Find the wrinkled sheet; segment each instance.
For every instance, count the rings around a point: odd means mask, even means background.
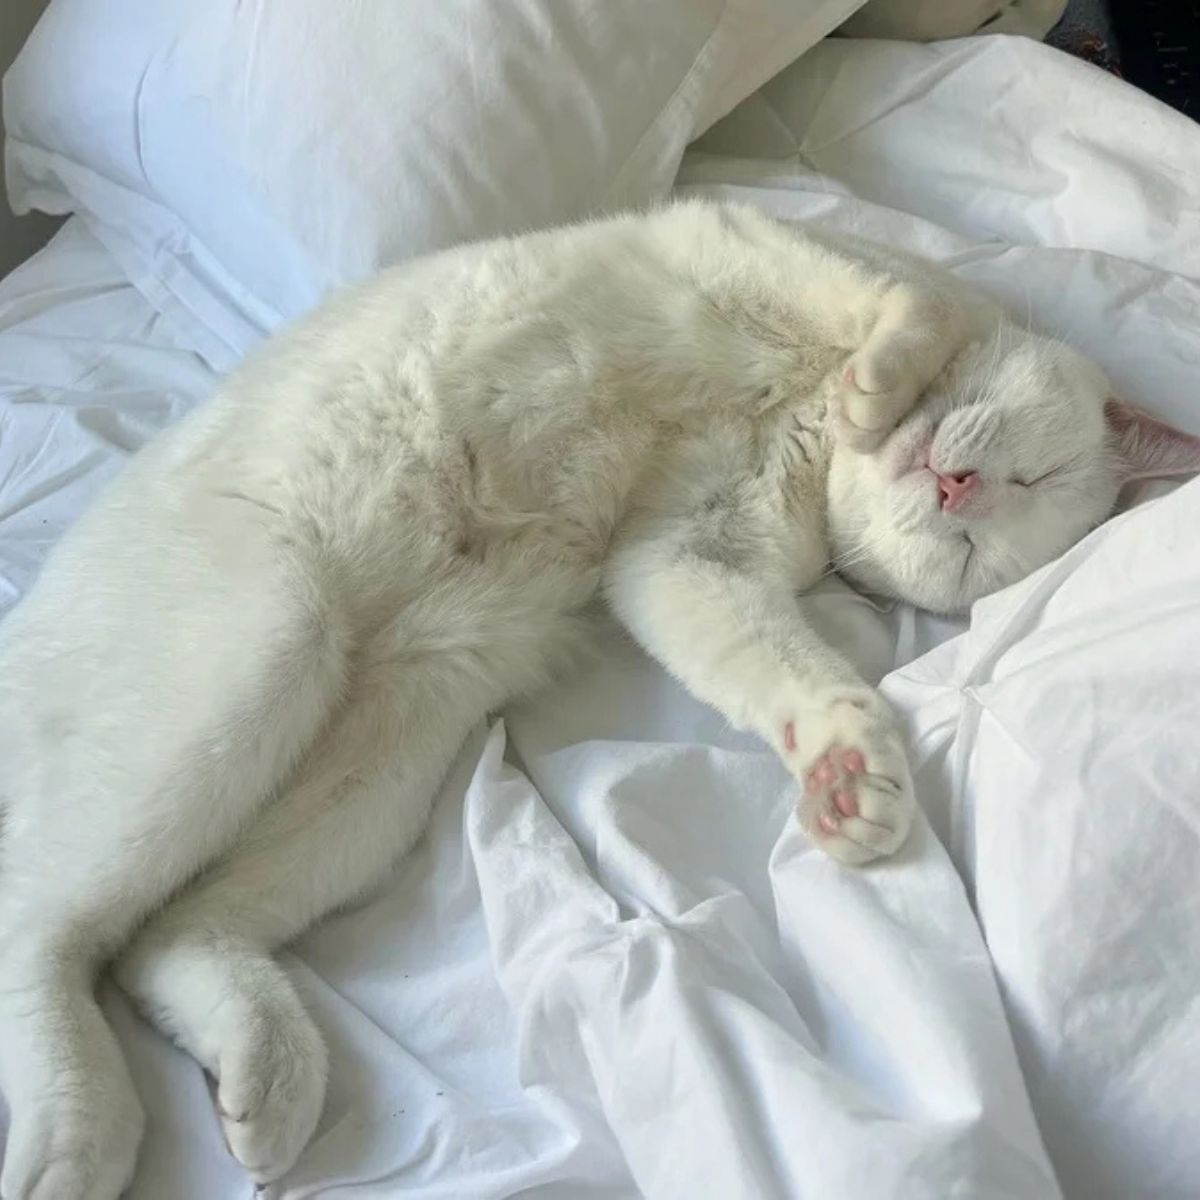
[[[859,1197],[1194,1197],[1200,1173],[1198,837],[1200,818],[1200,482],[1140,503],[1035,577],[979,605],[968,627],[856,596],[833,579],[803,601],[815,620],[884,687],[907,723],[925,820],[894,863],[854,873],[812,851],[791,817],[792,782],[761,744],[731,732],[614,631],[602,657],[544,697],[508,712],[466,744],[420,844],[379,898],[316,929],[285,956],[331,1044],[330,1097],[315,1142],[270,1197],[502,1198]],[[926,252],[1005,297],[1020,314],[1093,352],[1127,396],[1200,433],[1200,129],[1110,78],[1035,44],[989,39],[932,47],[827,42],[720,123],[684,162],[680,191],[742,198],[788,218],[813,219]],[[49,545],[134,445],[211,389],[214,373],[129,284],[77,222],[0,289],[0,605],[23,591]],[[224,1151],[201,1071],[140,1023],[110,989],[105,1000],[132,1062],[151,1122],[133,1196],[208,1200],[252,1194]]]

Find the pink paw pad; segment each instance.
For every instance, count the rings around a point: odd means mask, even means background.
[[[845,771],[852,774],[863,774],[866,769],[865,759],[861,751],[854,749],[841,751],[840,764]]]
[[[852,792],[843,789],[834,792],[832,797],[835,807],[843,816],[852,817],[858,815],[858,806],[857,799]]]
[[[857,777],[867,773],[867,764],[864,754],[858,748],[834,746],[813,765],[805,777],[806,791],[811,798],[821,800],[821,807],[815,819],[816,825],[826,834],[835,835],[839,832],[841,819],[860,816],[857,794]]]
[[[827,758],[822,760],[808,773],[807,780],[809,790],[828,786],[836,781],[838,777],[838,768]]]
[[[827,811],[822,811],[817,818],[817,823],[823,831],[829,834],[834,835],[839,832],[839,821],[836,815]]]

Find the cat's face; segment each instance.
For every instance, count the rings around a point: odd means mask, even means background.
[[[961,353],[877,451],[866,456],[838,447],[830,465],[829,518],[835,564],[852,583],[940,612],[962,611],[981,596],[1014,582],[1055,558],[1111,512],[1122,483],[1141,474],[1181,474],[1200,469],[1200,443],[1111,400],[1106,378],[1094,365],[1065,347],[1004,324],[992,338]]]

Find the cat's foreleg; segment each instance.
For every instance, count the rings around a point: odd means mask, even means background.
[[[877,691],[866,684],[844,658],[821,640],[805,619],[785,575],[767,563],[726,561],[698,531],[704,527],[703,513],[691,520],[680,516],[647,520],[613,552],[606,591],[615,612],[646,650],[666,666],[694,695],[714,706],[736,727],[755,731],[774,748],[799,782],[798,812],[805,830],[826,852],[843,861],[858,864],[896,851],[906,839],[915,809],[911,777],[892,713]]]

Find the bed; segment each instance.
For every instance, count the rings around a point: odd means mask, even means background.
[[[731,731],[613,631],[602,656],[544,697],[499,715],[465,744],[420,845],[376,899],[324,923],[284,954],[332,1049],[329,1097],[316,1138],[268,1198],[409,1196],[415,1200],[692,1198],[1194,1197],[1200,1164],[1200,481],[1126,495],[1123,513],[1040,573],[951,622],[858,595],[834,578],[800,601],[891,699],[905,722],[925,818],[895,862],[848,871],[810,848],[793,819],[791,782],[763,745]],[[915,249],[989,289],[1031,322],[1096,356],[1123,395],[1200,434],[1200,127],[1090,66],[1026,39],[989,36],[933,45],[826,39],[805,52],[779,45],[761,83],[734,107],[730,90],[698,117],[686,155],[654,154],[646,188],[742,200],[789,220],[813,221]],[[26,201],[75,212],[47,247],[0,284],[0,606],[16,602],[57,537],[136,446],[206,396],[239,355],[308,296],[287,273],[260,271],[258,287],[233,291],[210,239],[157,272],[176,232],[159,225],[153,254],[111,221],[112,188],[89,204],[62,201],[69,167],[29,154],[16,165]],[[225,1151],[203,1073],[136,1018],[108,983],[104,1003],[131,1062],[149,1121],[132,1198],[185,1200],[250,1197],[253,1188]],[[633,199],[623,151],[609,190],[613,203]],[[802,36],[814,42],[846,13],[828,10]],[[34,50],[63,55],[61,35]]]

